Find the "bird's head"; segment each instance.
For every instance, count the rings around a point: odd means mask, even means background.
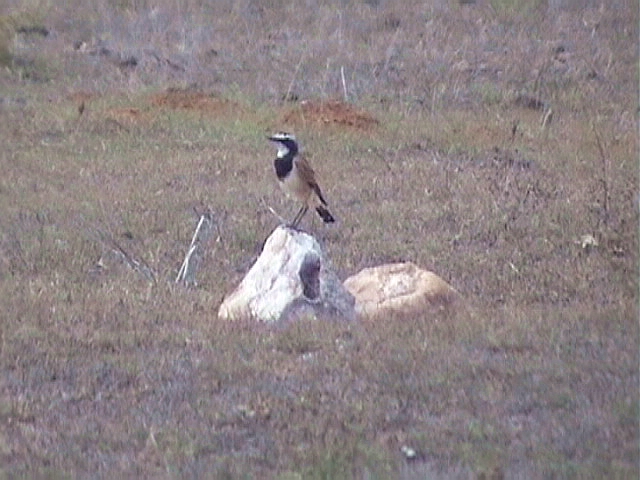
[[[278,150],[277,157],[281,158],[291,154],[295,156],[298,151],[298,147],[295,136],[289,133],[283,132],[278,132],[267,138],[276,144]]]

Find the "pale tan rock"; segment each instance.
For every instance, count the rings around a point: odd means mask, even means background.
[[[437,305],[450,305],[459,294],[445,281],[434,273],[419,268],[411,262],[404,263],[387,264],[371,268],[367,268],[345,280],[344,286],[356,299],[356,312],[360,318],[370,319],[392,315],[413,315],[421,312],[430,306]]]

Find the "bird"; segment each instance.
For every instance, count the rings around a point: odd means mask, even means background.
[[[275,143],[278,149],[276,158],[274,162],[275,171],[280,184],[287,195],[302,202],[302,206],[294,218],[291,225],[295,229],[310,207],[315,209],[325,223],[332,223],[336,221],[329,210],[328,205],[315,178],[315,173],[309,163],[304,157],[299,155],[299,147],[294,135],[284,132],[278,132],[267,138]]]

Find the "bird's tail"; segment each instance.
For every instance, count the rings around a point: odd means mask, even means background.
[[[331,223],[336,222],[334,218],[327,208],[321,205],[321,206],[316,207],[316,211],[317,211],[319,215],[325,223]]]

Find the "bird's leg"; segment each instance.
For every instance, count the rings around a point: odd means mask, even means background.
[[[300,216],[301,210],[299,210],[296,215],[295,215],[293,219],[289,224],[290,227],[295,228],[296,226],[297,220],[298,222],[298,217]]]
[[[292,221],[291,221],[289,225],[290,227],[295,229],[296,227],[297,222],[301,212],[301,210],[299,210]]]
[[[308,205],[304,204],[299,211],[295,217],[291,225],[293,228],[297,228],[298,225],[306,213],[308,209]]]
[[[292,227],[297,228],[298,225],[306,213],[307,209],[307,205],[303,205],[300,210],[299,210],[292,223]]]

